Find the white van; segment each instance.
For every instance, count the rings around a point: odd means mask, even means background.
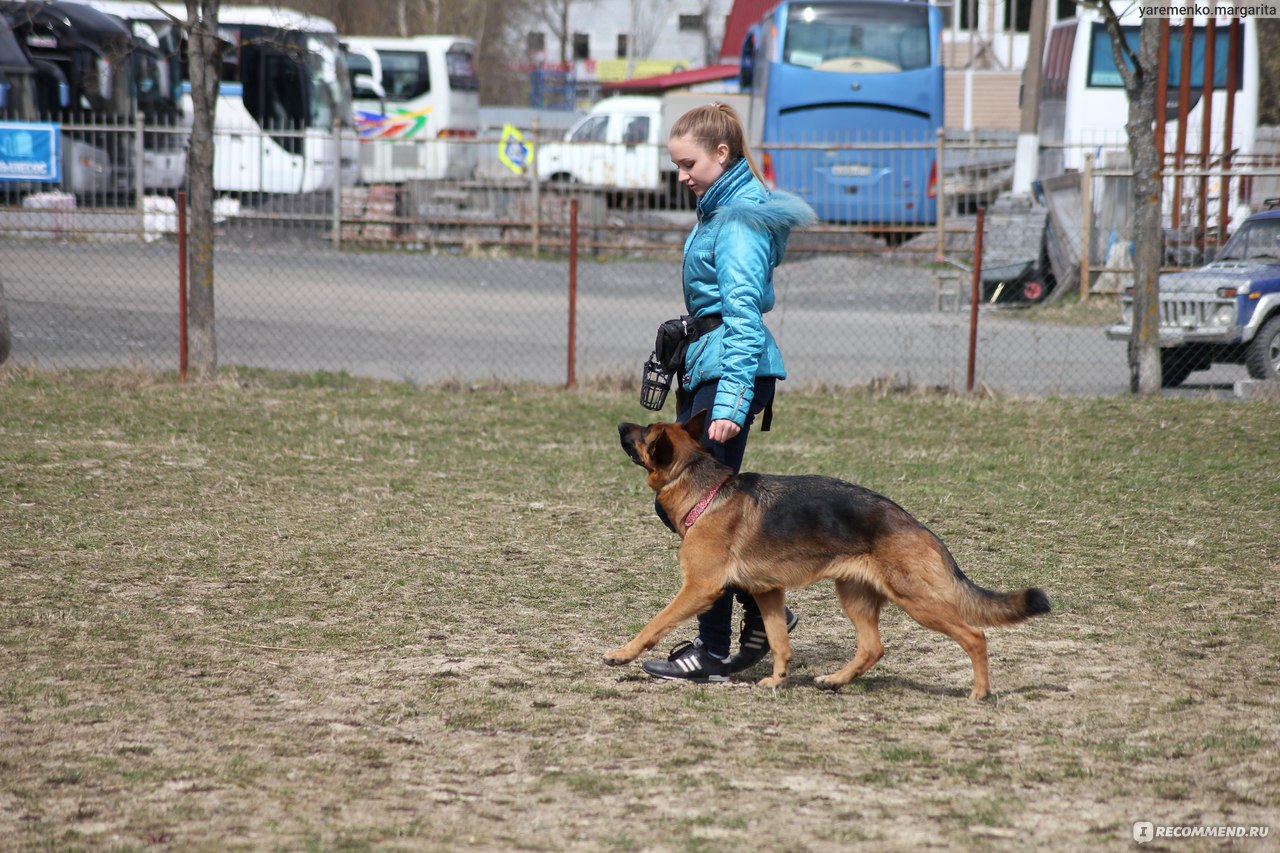
[[[716,101],[731,103],[745,119],[746,95],[716,93],[676,92],[661,96],[615,96],[597,102],[584,117],[572,126],[561,141],[538,146],[536,156],[539,181],[554,183],[571,183],[625,189],[670,190],[674,188],[676,173],[666,147],[670,125],[689,108]]]

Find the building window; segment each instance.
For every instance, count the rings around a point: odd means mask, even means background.
[[[1076,17],[1077,5],[1073,0],[1057,0],[1056,5],[1056,19],[1060,21],[1065,20],[1071,20]]]
[[[626,58],[627,54],[627,48],[628,36],[624,32],[617,35],[616,57],[620,59]]]
[[[702,32],[705,27],[705,17],[701,14],[682,14],[678,16],[678,29],[682,32]]]
[[[1004,11],[1004,27],[1005,31],[1019,32],[1024,33],[1030,31],[1030,20],[1032,4],[1031,0],[1007,0]]]
[[[586,60],[590,58],[590,53],[589,34],[585,33],[573,33],[573,56],[574,60]]]
[[[527,51],[530,55],[545,52],[545,47],[546,37],[544,32],[529,32],[527,35]]]

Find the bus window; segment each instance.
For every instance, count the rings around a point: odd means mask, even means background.
[[[797,6],[792,8],[787,24],[783,61],[789,64],[838,73],[889,73],[926,67],[932,63],[927,9],[913,5],[883,6],[866,5],[854,7]]]
[[[446,64],[449,78],[450,88],[455,91],[479,91],[479,79],[476,71],[473,53],[470,46],[461,44],[454,44],[446,53]]]
[[[1102,23],[1094,23],[1091,35],[1091,51],[1086,86],[1094,88],[1123,88],[1123,79],[1115,63],[1110,37]],[[1226,85],[1229,43],[1229,31],[1225,26],[1215,29],[1213,83],[1215,89],[1224,89]],[[1204,82],[1204,54],[1206,35],[1203,27],[1196,26],[1193,34],[1190,82],[1193,89],[1202,89]],[[1179,86],[1181,81],[1182,27],[1172,27],[1170,33],[1168,85],[1172,89]],[[1139,41],[1139,27],[1127,25],[1124,30],[1126,40],[1136,54]],[[1237,91],[1241,88],[1243,77],[1243,49],[1237,54]]]
[[[406,101],[430,93],[431,87],[426,55],[420,51],[410,52],[379,50],[378,54],[382,65],[382,83],[388,101]]]

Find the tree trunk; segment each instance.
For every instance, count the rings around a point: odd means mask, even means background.
[[[1159,393],[1162,383],[1159,337],[1159,292],[1158,283],[1163,243],[1162,214],[1162,164],[1158,159],[1155,131],[1156,97],[1160,22],[1154,17],[1146,17],[1140,26],[1139,64],[1143,70],[1136,91],[1131,91],[1127,128],[1130,159],[1134,175],[1134,323],[1130,354],[1131,391],[1141,394]]]
[[[215,340],[213,174],[214,149],[213,132],[221,67],[217,29],[219,0],[187,0],[188,61],[194,114],[188,154],[188,189],[191,214],[190,219],[188,296],[188,331],[190,365],[198,375],[211,376],[218,366]]]
[[[1133,175],[1134,308],[1132,333],[1129,346],[1130,392],[1142,394],[1158,393],[1162,386],[1159,340],[1159,301],[1158,280],[1163,244],[1162,215],[1162,165],[1157,154],[1155,119],[1159,78],[1160,20],[1153,16],[1144,17],[1141,23],[1138,52],[1134,53],[1123,36],[1118,17],[1108,0],[1099,4],[1110,39],[1114,61],[1123,79],[1129,103],[1127,124],[1128,149]]]

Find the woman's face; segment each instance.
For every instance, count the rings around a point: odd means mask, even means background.
[[[722,143],[712,151],[708,151],[688,135],[670,138],[668,145],[669,153],[672,161],[678,169],[678,181],[691,189],[697,197],[701,197],[714,182],[725,172],[729,154],[728,146]]]

